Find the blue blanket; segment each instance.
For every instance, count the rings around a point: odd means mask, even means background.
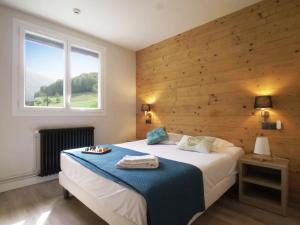
[[[148,225],[187,225],[189,221],[195,213],[205,210],[202,171],[192,165],[162,158],[159,158],[160,165],[158,169],[120,169],[115,166],[118,161],[126,155],[146,155],[143,153],[111,145],[104,145],[103,147],[111,148],[112,152],[102,155],[85,154],[78,150],[63,151],[64,154],[67,154],[84,166],[88,168],[94,172],[111,180],[126,186],[138,192],[145,198],[147,205]]]

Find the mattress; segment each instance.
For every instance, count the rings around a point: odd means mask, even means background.
[[[139,140],[141,141],[130,142],[119,144],[117,146],[155,155],[161,157],[185,163],[191,164],[201,169],[203,176],[205,203],[207,209],[219,196],[219,194],[225,192],[227,187],[225,180],[233,176],[237,173],[237,161],[243,154],[242,149],[237,147],[229,147],[217,153],[204,154],[193,152],[178,150],[176,145],[147,145],[145,140]],[[147,225],[147,205],[145,199],[135,191],[96,174],[80,164],[65,154],[62,154],[61,159],[61,168],[64,175],[93,196],[95,201],[99,202],[100,207],[109,207],[114,213],[126,218],[135,224],[142,225]]]

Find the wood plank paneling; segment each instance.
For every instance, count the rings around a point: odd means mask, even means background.
[[[296,201],[300,201],[300,76],[300,0],[266,0],[259,3],[176,36],[146,48],[137,52],[137,99],[138,107],[143,103],[153,103],[153,123],[149,125],[144,125],[144,115],[137,110],[137,138],[144,138],[147,131],[155,127],[163,125],[171,131],[196,135],[208,135],[222,137],[229,140],[242,147],[249,153],[253,150],[256,136],[262,134],[268,136],[273,154],[290,159],[290,198]],[[260,113],[253,108],[254,96],[268,94],[273,95],[274,107],[270,112],[270,120],[282,120],[284,129],[279,131],[261,130],[260,125]]]

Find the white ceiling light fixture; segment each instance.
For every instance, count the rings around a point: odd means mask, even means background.
[[[73,8],[73,13],[77,15],[79,15],[81,12],[81,10],[77,8]]]

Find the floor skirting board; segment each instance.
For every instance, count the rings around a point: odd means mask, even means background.
[[[19,188],[31,185],[56,179],[58,178],[58,174],[57,174],[49,176],[43,177],[42,177],[34,175],[16,178],[0,182],[0,193],[3,192]]]

